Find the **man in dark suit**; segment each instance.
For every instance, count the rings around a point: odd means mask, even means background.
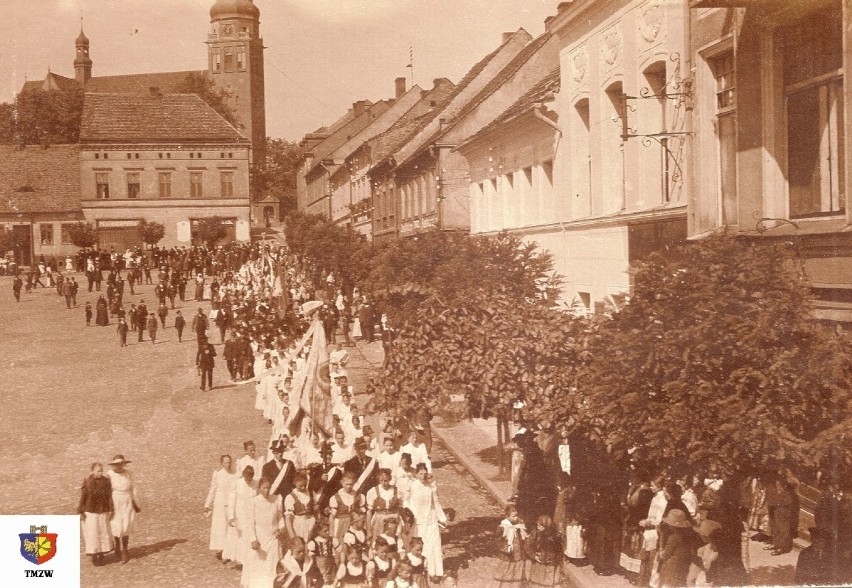
[[[367,456],[368,445],[361,436],[354,443],[353,448],[355,452],[355,456],[343,463],[343,471],[354,475],[356,480],[356,490],[365,495],[369,489],[377,484],[377,465],[372,457]],[[361,479],[365,472],[367,473],[362,482]],[[361,482],[359,486],[357,482]]]
[[[283,497],[290,493],[294,485],[293,481],[295,474],[295,465],[291,461],[284,459],[283,454],[285,450],[285,444],[281,441],[275,441],[270,447],[273,454],[273,459],[264,464],[262,471],[262,478],[268,478],[272,485],[270,491],[271,494],[279,495]],[[278,484],[276,488],[276,481]]]
[[[199,342],[199,346],[197,354],[196,362],[201,378],[201,390],[212,389],[212,375],[215,364],[214,358],[217,354],[213,345],[205,341]]]
[[[206,342],[207,337],[206,334],[208,327],[208,320],[202,308],[199,308],[196,315],[194,316],[191,327],[196,334],[199,343],[202,339]]]
[[[372,307],[365,297],[359,309],[358,315],[364,340],[368,343],[372,343],[374,339],[374,316]]]
[[[144,300],[140,300],[136,313],[137,320],[138,334],[138,342],[143,342],[143,335],[146,329],[146,322],[148,314],[146,304],[145,306]]]

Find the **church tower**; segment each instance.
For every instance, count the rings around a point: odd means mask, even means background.
[[[251,0],[217,0],[210,10],[211,28],[208,38],[209,74],[215,85],[225,90],[230,96],[230,103],[242,126],[241,130],[252,143],[252,161],[259,161],[263,156],[266,138],[264,80],[263,41],[260,35],[260,11]]]
[[[75,78],[80,84],[85,85],[91,77],[92,67],[92,61],[89,55],[89,40],[84,33],[81,26],[81,31],[75,42],[76,50],[74,63],[75,73]]]

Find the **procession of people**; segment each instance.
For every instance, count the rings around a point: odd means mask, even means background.
[[[108,291],[87,307],[87,320],[99,326],[118,316],[119,345],[125,348],[129,331],[156,344],[158,331],[167,328],[175,292],[185,299],[185,282],[192,281],[196,301],[210,300],[210,311],[199,307],[190,321],[197,342],[196,365],[203,392],[215,389],[214,380],[224,377],[238,384],[254,383],[253,395],[245,396],[246,410],[257,409],[270,428],[268,440],[244,441],[245,456],[221,455],[202,511],[210,520],[209,548],[217,559],[239,570],[234,583],[246,588],[313,586],[428,586],[442,583],[444,575],[441,532],[449,522],[439,498],[426,443],[429,438],[420,421],[401,414],[380,416],[373,425],[366,423],[347,374],[348,350],[356,341],[373,342],[378,326],[384,347],[391,342],[387,321],[356,288],[346,295],[334,276],[322,276],[316,289],[315,271],[308,262],[288,255],[285,247],[231,245],[209,252],[159,251],[156,259],[138,252],[117,256],[94,255],[81,260],[97,290],[102,266],[108,268]],[[118,455],[104,466],[96,462],[82,485],[80,507],[86,551],[95,566],[130,560],[129,538],[140,503],[123,455]],[[124,306],[125,275],[130,290],[145,279],[155,286],[156,312],[149,311],[143,298]],[[324,389],[319,377],[319,356],[330,365],[329,383]],[[180,343],[186,321],[178,309],[174,321]],[[228,376],[213,376],[218,355]],[[322,409],[312,403],[317,394],[323,395]],[[217,354],[213,338],[223,347]]]

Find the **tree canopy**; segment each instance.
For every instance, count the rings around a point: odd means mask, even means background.
[[[219,241],[225,237],[227,232],[221,218],[217,216],[197,219],[197,224],[195,228],[195,237],[209,247],[215,246]]]
[[[285,215],[296,211],[296,177],[303,150],[297,143],[279,139],[266,138],[265,158],[254,164],[252,170],[252,193],[255,200],[261,200],[269,195],[281,201],[281,212]]]
[[[91,222],[77,222],[69,227],[69,236],[73,245],[82,248],[94,247],[98,240],[97,232]]]
[[[189,72],[184,80],[175,90],[176,93],[192,94],[196,94],[233,126],[240,129],[241,127],[235,112],[229,102],[230,95],[227,91],[217,86],[210,77],[203,73]]]
[[[45,144],[61,144],[78,143],[84,96],[83,88],[76,86],[61,90],[47,90],[35,89],[23,91],[17,95],[15,103],[0,104],[0,143],[22,145]]]
[[[165,235],[165,228],[163,224],[153,221],[144,220],[139,224],[140,237],[144,243],[152,246],[157,244]]]
[[[791,244],[752,243],[728,237],[719,237],[657,253],[635,273],[633,297],[623,310],[599,321],[588,339],[589,360],[583,366],[578,390],[585,403],[585,415],[606,443],[618,453],[634,452],[639,460],[662,467],[686,464],[692,467],[716,467],[724,473],[782,465],[819,466],[829,455],[829,448],[844,447],[842,459],[849,465],[852,452],[847,436],[852,430],[852,406],[848,392],[852,387],[852,366],[849,337],[811,319],[809,284]]]

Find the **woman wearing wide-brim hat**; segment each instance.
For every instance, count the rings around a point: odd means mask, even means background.
[[[121,559],[122,563],[129,561],[128,546],[130,533],[132,529],[135,516],[140,510],[136,488],[130,472],[125,469],[126,464],[131,463],[122,454],[118,454],[107,464],[113,468],[108,473],[112,487],[112,497],[114,509],[114,515],[111,521],[111,529],[114,541],[116,557]]]
[[[696,551],[703,544],[699,536],[693,529],[686,512],[679,509],[672,509],[662,519],[660,527],[667,527],[666,533],[660,533],[661,539],[659,561],[660,588],[685,586],[690,565],[696,555]]]

